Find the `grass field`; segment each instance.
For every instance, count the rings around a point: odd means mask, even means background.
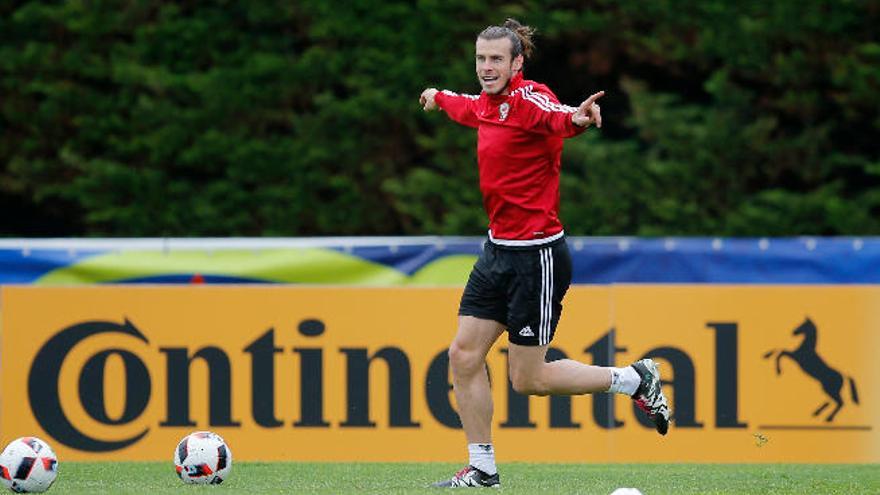
[[[502,492],[506,494],[609,494],[617,487],[637,487],[646,495],[675,494],[880,494],[880,465],[763,465],[657,464],[615,465],[531,464],[500,464]],[[354,463],[346,464],[237,462],[227,482],[217,486],[185,485],[177,479],[170,461],[166,463],[65,463],[59,466],[59,476],[49,493],[82,494],[218,494],[222,493],[383,494],[436,493],[450,490],[426,488],[430,483],[452,474],[461,466],[449,464],[400,464]]]

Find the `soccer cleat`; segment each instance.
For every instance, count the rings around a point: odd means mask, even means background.
[[[468,465],[456,473],[451,479],[438,482],[430,486],[437,487],[457,488],[461,487],[491,487],[496,488],[500,487],[499,474],[490,475],[470,465]]]
[[[670,415],[668,403],[662,390],[658,366],[652,359],[643,359],[631,365],[641,378],[641,383],[632,397],[639,408],[645,412],[654,423],[658,432],[662,435],[667,434]]]

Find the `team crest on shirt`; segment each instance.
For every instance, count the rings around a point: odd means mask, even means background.
[[[508,115],[509,110],[510,106],[507,102],[503,103],[499,106],[499,121],[505,121]]]

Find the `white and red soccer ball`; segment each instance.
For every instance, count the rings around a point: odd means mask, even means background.
[[[6,487],[17,493],[44,492],[52,485],[57,475],[57,457],[49,445],[44,441],[36,437],[21,437],[9,443],[0,455],[0,479]]]
[[[176,471],[181,480],[187,483],[200,484],[218,484],[223,482],[229,475],[232,465],[232,453],[225,441],[217,434],[207,431],[200,431],[189,434],[182,439],[175,450],[174,461]]]

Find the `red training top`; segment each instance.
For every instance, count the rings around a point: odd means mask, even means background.
[[[489,218],[489,235],[492,242],[503,245],[522,246],[546,244],[563,236],[563,227],[558,217],[559,207],[559,182],[563,138],[576,136],[587,128],[573,125],[570,118],[577,108],[560,104],[553,92],[545,85],[524,79],[520,71],[510,79],[508,95],[489,95],[482,91],[479,96],[459,94],[446,90],[436,93],[435,102],[456,122],[478,129],[478,147],[477,151],[481,191],[485,209]]]

